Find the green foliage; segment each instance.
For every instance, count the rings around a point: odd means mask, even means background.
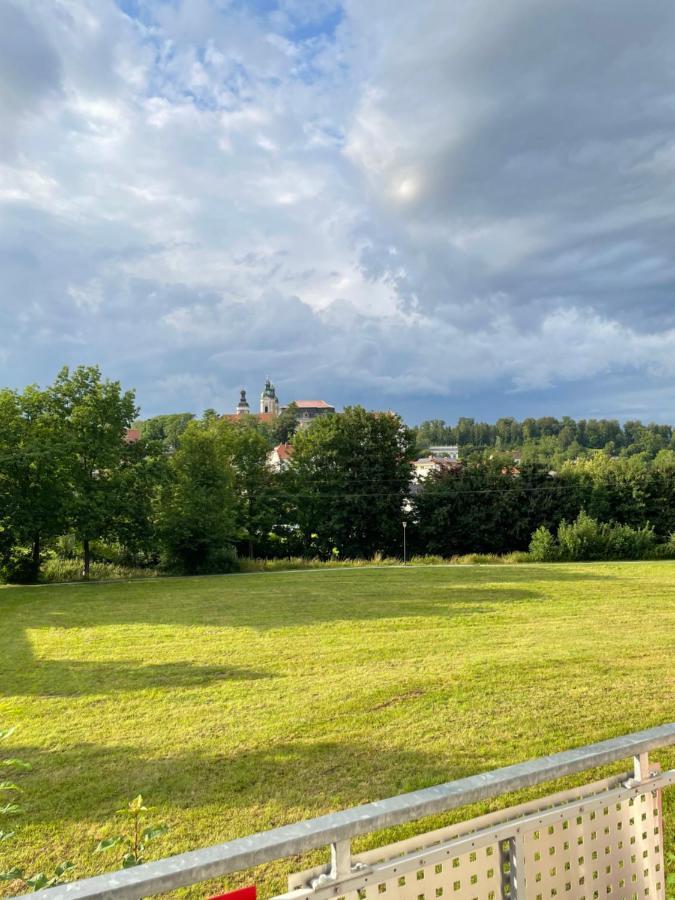
[[[120,863],[123,868],[130,868],[139,865],[145,861],[144,855],[147,844],[167,833],[169,827],[165,825],[143,825],[143,820],[152,808],[144,805],[143,797],[139,795],[124,808],[116,812],[125,817],[128,823],[128,829],[120,834],[103,839],[99,843],[94,852],[99,853],[117,849],[121,851]]]
[[[0,577],[9,583],[22,584],[29,584],[34,582],[38,579],[39,571],[39,564],[30,548],[15,546],[6,551],[3,562],[0,566]]]
[[[551,464],[600,451],[610,455],[618,453],[627,457],[643,454],[648,458],[668,459],[662,455],[675,452],[675,433],[670,425],[647,424],[637,421],[628,421],[622,425],[616,420],[599,419],[577,420],[564,416],[560,419],[546,415],[538,419],[529,418],[519,421],[510,417],[501,418],[494,424],[476,421],[472,418],[461,417],[454,426],[441,419],[425,421],[415,429],[417,445],[421,448],[442,444],[458,444],[463,450],[464,459],[475,449],[504,450],[521,450],[524,461]]]
[[[371,557],[378,551],[386,555],[399,555],[401,551],[402,511],[411,476],[410,462],[414,456],[414,441],[412,433],[397,415],[386,413],[370,413],[361,407],[348,407],[341,415],[320,416],[309,428],[297,432],[294,441],[294,453],[286,480],[287,489],[292,499],[294,516],[302,536],[305,553],[326,558],[331,556],[335,547],[342,558]]]
[[[517,469],[498,458],[454,467],[426,478],[413,496],[413,527],[409,529],[413,551],[437,554],[444,557],[473,553],[501,554],[527,550],[532,532],[541,525],[554,528],[566,515],[577,513],[577,501],[572,478],[566,474],[553,478],[547,468],[537,464],[524,464]]]
[[[557,560],[559,557],[559,553],[554,536],[549,529],[542,525],[537,528],[533,534],[529,547],[529,553],[532,561],[539,562],[548,562]]]
[[[269,549],[268,535],[277,521],[278,507],[277,477],[267,465],[268,441],[252,423],[252,419],[245,417],[243,421],[232,422],[223,419],[214,425],[218,432],[219,439],[227,449],[233,476],[233,487],[235,500],[234,521],[237,543],[240,555],[254,556]]]
[[[180,437],[190,422],[196,417],[191,413],[178,413],[176,414],[161,415],[145,420],[136,422],[134,426],[139,429],[143,442],[159,442],[165,451],[172,451],[177,448]]]
[[[81,562],[75,559],[65,559],[54,557],[47,558],[42,567],[40,574],[40,583],[53,583],[76,582],[85,580],[83,574]],[[124,580],[153,577],[159,573],[156,569],[126,566],[118,563],[91,562],[88,580],[94,581],[117,580]]]
[[[219,563],[227,563],[226,572],[231,570],[232,555],[222,552],[232,547],[236,536],[237,503],[234,486],[235,478],[229,438],[225,430],[212,424],[195,421],[189,424],[182,436],[177,450],[169,459],[169,476],[160,494],[157,510],[159,533],[165,549],[167,566],[176,570],[191,574],[215,572]]]
[[[291,440],[297,430],[299,421],[299,411],[297,405],[293,402],[281,412],[272,425],[270,429],[270,434],[274,444],[287,443]]]
[[[133,391],[123,392],[119,382],[103,380],[99,368],[80,366],[71,372],[65,367],[58,375],[51,391],[68,446],[67,475],[70,491],[68,504],[69,520],[72,530],[83,543],[84,558],[83,577],[88,578],[90,563],[90,541],[115,535],[115,528],[128,503],[134,501],[136,484],[128,485],[126,477],[133,468],[131,461],[140,451],[124,441],[124,436],[138,412]]]
[[[578,561],[610,559],[644,559],[653,557],[657,546],[654,531],[650,526],[637,528],[617,523],[601,523],[582,510],[573,523],[561,522],[557,531],[557,540],[548,529],[541,527],[533,534],[530,546],[530,555],[533,561],[547,562],[556,560],[571,561]]]

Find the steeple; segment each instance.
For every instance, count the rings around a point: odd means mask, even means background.
[[[267,377],[264,389],[261,394],[260,399],[260,413],[265,414],[269,414],[270,413],[276,415],[279,413],[279,403],[274,386],[269,377]]]
[[[237,405],[236,411],[237,415],[246,414],[250,412],[250,408],[246,397],[246,393],[245,389],[241,389],[239,402]]]

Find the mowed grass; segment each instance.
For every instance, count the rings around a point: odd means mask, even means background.
[[[2,749],[33,764],[22,780],[26,815],[16,820],[17,838],[0,845],[0,870],[16,863],[34,871],[71,858],[80,877],[113,868],[114,858],[91,854],[98,840],[116,830],[115,810],[139,792],[157,808],[153,819],[170,824],[170,832],[150,848],[153,857],[184,851],[308,817],[675,720],[675,563],[662,563],[314,571],[108,584],[0,589],[0,727],[18,727]],[[267,866],[263,894],[282,888],[290,863]],[[671,849],[675,810],[671,791],[666,804]],[[675,767],[675,751],[656,754],[664,766]],[[193,896],[207,895],[202,885]]]

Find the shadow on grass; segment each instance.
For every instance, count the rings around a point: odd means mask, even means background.
[[[500,607],[542,600],[542,585],[568,581],[603,582],[615,576],[593,572],[568,571],[559,567],[527,566],[483,569],[479,567],[405,570],[380,569],[290,573],[274,580],[265,575],[236,578],[223,577],[75,586],[67,588],[12,590],[0,607],[0,695],[75,696],[152,688],[166,689],[204,684],[220,680],[249,680],[272,677],[271,673],[227,665],[227,639],[208,665],[194,665],[189,662],[154,662],[152,642],[148,642],[147,664],[97,660],[98,647],[94,644],[84,660],[42,659],[35,653],[26,631],[47,631],[35,641],[49,655],[49,630],[146,625],[215,630],[245,628],[261,631],[347,622],[365,623],[379,620],[452,619],[495,614]],[[114,637],[115,649],[119,654],[119,637]]]
[[[171,663],[140,665],[117,663],[84,662],[71,660],[41,660],[29,659],[21,670],[0,672],[0,695],[10,696],[73,697],[150,689],[171,689],[211,684],[218,681],[256,680],[275,677],[272,673],[235,667],[197,666],[186,663]]]
[[[162,807],[162,816],[170,815],[170,810],[217,809],[213,815],[227,827],[228,816],[251,809],[251,830],[283,824],[273,816],[284,810],[338,809],[468,775],[492,764],[474,753],[458,754],[456,747],[451,760],[439,753],[381,748],[375,753],[371,747],[348,742],[325,741],[312,743],[281,743],[267,749],[218,754],[189,753],[146,758],[133,747],[107,747],[82,743],[53,752],[28,746],[16,746],[12,752],[33,766],[21,782],[33,810],[27,809],[27,823],[51,826],[68,821],[107,820],[130,798],[140,793],[155,806]],[[254,818],[270,804],[276,812],[263,824]],[[290,812],[289,822],[298,814]]]

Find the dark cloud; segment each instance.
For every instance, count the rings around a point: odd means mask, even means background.
[[[49,96],[58,92],[60,88],[61,67],[59,59],[44,30],[24,9],[8,0],[0,0],[0,114],[0,157],[15,149],[14,131],[22,118],[39,111]]]

